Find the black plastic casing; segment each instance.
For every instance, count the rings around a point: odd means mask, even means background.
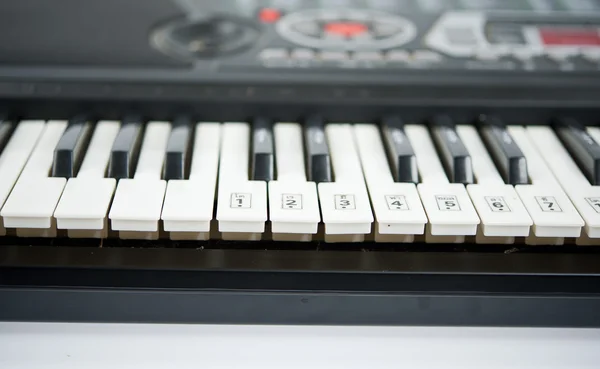
[[[160,241],[147,243],[125,242],[113,246],[68,239],[47,240],[2,238],[0,248],[0,320],[24,321],[148,322],[177,323],[424,325],[600,327],[600,252],[594,247],[540,247],[477,245],[384,245],[367,242],[355,245],[196,242],[185,247]],[[185,116],[198,121],[249,121],[258,116],[277,121],[302,121],[317,114],[327,122],[379,122],[384,116],[395,115],[407,123],[428,121],[433,116],[444,114],[458,123],[474,122],[482,115],[493,115],[507,124],[547,124],[558,117],[567,116],[589,126],[600,122],[600,73],[587,71],[530,71],[385,69],[381,70],[299,70],[239,67],[206,63],[196,68],[183,65],[164,66],[161,58],[143,68],[115,66],[67,66],[54,60],[47,66],[22,63],[9,52],[0,66],[0,110],[16,118],[67,119],[85,112],[90,119],[120,119],[133,112],[153,121]],[[163,18],[161,9],[147,16],[149,25]],[[115,22],[125,28],[130,20],[120,16]],[[137,12],[139,4],[128,1],[130,12]],[[133,57],[146,58],[147,45]],[[110,62],[111,54],[105,53],[103,62]],[[140,36],[147,37],[146,29],[141,27]],[[75,0],[63,3],[68,10]]]

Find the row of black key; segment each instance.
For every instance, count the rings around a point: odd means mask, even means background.
[[[480,134],[506,183],[515,185],[528,183],[527,163],[523,154],[508,132],[503,122],[495,117],[482,117],[477,124],[480,128]],[[442,161],[451,182],[467,184],[475,182],[469,153],[457,134],[453,120],[446,116],[437,116],[430,121],[430,129]],[[75,176],[81,165],[94,130],[94,125],[89,119],[79,116],[70,121],[55,150],[51,176],[70,178]],[[556,133],[592,185],[600,185],[600,146],[587,132],[583,126],[573,119],[565,118],[553,122]],[[118,179],[133,177],[142,143],[144,130],[144,121],[139,116],[128,116],[123,121],[112,147],[107,176]],[[392,116],[384,119],[381,125],[383,138],[388,154],[391,169],[396,182],[419,182],[416,159],[412,147],[403,130],[404,122],[398,117]],[[324,130],[325,120],[318,116],[312,116],[304,122],[304,132],[307,174],[309,180],[319,183],[333,181],[330,155]],[[192,120],[186,117],[181,117],[174,120],[167,146],[163,176],[167,180],[188,178],[194,127]],[[275,159],[273,129],[273,122],[266,118],[256,118],[252,125],[252,134],[250,179],[268,181],[275,179]],[[17,125],[13,120],[0,120],[0,150],[5,147]]]

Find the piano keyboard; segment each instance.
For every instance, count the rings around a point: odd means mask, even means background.
[[[70,120],[0,121],[0,199],[1,233],[23,237],[43,237],[204,240],[361,242],[367,240],[383,243],[398,242],[454,243],[556,245],[574,242],[579,245],[600,244],[600,128],[583,126],[573,119],[556,120],[552,125],[527,126],[507,124],[491,116],[473,124],[458,124],[446,116],[436,116],[425,124],[405,122],[399,117],[387,117],[379,123],[329,123],[316,116],[299,123],[275,122],[261,116],[250,122],[195,122],[187,118],[147,122],[133,115],[118,121],[90,121],[80,116]]]

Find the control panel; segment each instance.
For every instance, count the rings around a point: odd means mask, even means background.
[[[578,72],[600,71],[600,0],[301,0],[176,0],[188,17],[162,24],[151,33],[151,42],[154,47],[173,57],[201,64],[216,63],[221,67],[287,69],[385,69],[504,70]]]

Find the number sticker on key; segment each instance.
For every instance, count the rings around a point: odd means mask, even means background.
[[[303,194],[282,194],[282,209],[287,209],[300,210],[303,208],[302,195]]]
[[[598,213],[600,213],[600,198],[598,197],[587,197],[585,199],[592,208]]]
[[[405,196],[401,195],[386,195],[385,197],[387,205],[389,210],[409,210],[409,207],[405,198]]]
[[[352,210],[356,209],[355,199],[354,195],[350,194],[341,194],[339,195],[334,195],[335,207],[336,210]]]
[[[251,208],[251,201],[252,195],[249,193],[232,193],[230,199],[230,207],[233,208]]]
[[[542,211],[547,212],[562,212],[562,210],[553,196],[535,196],[536,200]]]
[[[484,198],[488,204],[488,205],[493,212],[511,212],[511,210],[502,196],[488,196]]]
[[[457,197],[454,195],[436,195],[435,197],[439,210],[444,211],[461,211],[461,210]]]

